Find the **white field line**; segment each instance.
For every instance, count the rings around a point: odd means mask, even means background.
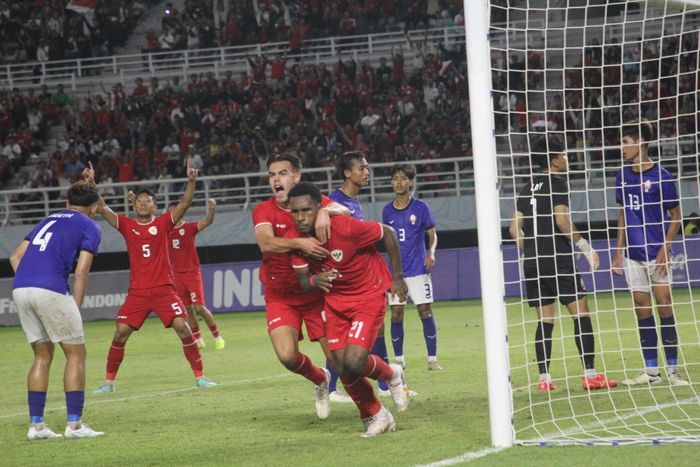
[[[189,387],[162,391],[138,394],[117,398],[96,398],[97,396],[91,397],[86,401],[87,405],[106,404],[116,402],[123,402],[127,401],[145,399],[164,396],[192,391],[201,390],[194,385]],[[233,381],[219,384],[219,386],[235,386],[283,378],[293,375],[291,372],[276,375],[257,378]],[[28,413],[26,410],[20,413],[1,414],[0,419],[6,419],[18,417],[27,417]],[[49,412],[65,410],[65,405],[58,405],[60,406],[46,407],[45,412]]]
[[[488,448],[477,451],[467,452],[461,455],[427,464],[418,465],[415,467],[437,467],[455,465],[468,462],[480,458],[499,452],[508,448]]]

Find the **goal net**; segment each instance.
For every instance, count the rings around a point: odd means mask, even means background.
[[[700,1],[540,0],[493,0],[489,3],[492,92],[502,226],[508,348],[512,402],[512,427],[515,444],[598,444],[700,442],[700,287],[700,237],[690,224],[699,213],[698,152],[698,108],[700,104],[699,42]],[[577,268],[586,287],[595,344],[595,371],[621,383],[615,388],[590,391],[582,388],[583,367],[576,341],[573,321],[567,309],[557,302],[548,371],[557,390],[539,391],[540,371],[536,357],[535,334],[539,322],[535,309],[529,307],[518,252],[507,231],[520,189],[532,182],[532,140],[539,135],[554,136],[564,143],[568,157],[569,212],[574,223],[600,255],[600,269],[592,274],[584,257],[577,260]],[[622,125],[641,118],[649,119],[654,131],[648,149],[651,159],[669,171],[677,191],[683,224],[674,240],[670,259],[671,295],[677,333],[677,372],[689,385],[671,385],[666,351],[674,346],[670,334],[664,331],[655,304],[653,312],[657,336],[659,384],[621,385],[645,370],[638,319],[626,277],[614,274],[611,264],[615,256],[619,207],[616,195],[616,175],[625,165],[621,151]],[[652,182],[641,176],[641,190],[653,189]]]

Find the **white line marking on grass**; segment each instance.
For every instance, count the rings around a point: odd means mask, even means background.
[[[101,398],[90,398],[88,405],[109,403],[116,402],[121,402],[144,399],[182,393],[192,391],[202,390],[194,385],[190,387],[168,390],[150,393],[137,394],[132,396],[128,396],[117,398],[111,398],[107,399]],[[235,386],[287,377],[292,375],[292,372],[287,373],[244,380],[240,380],[224,383],[219,383],[219,386]],[[26,411],[20,413],[4,414],[0,415],[0,419],[5,419],[19,417],[24,417],[28,415]],[[65,405],[50,407],[45,408],[45,412],[49,412],[65,410]]]
[[[434,462],[428,464],[418,465],[415,467],[437,467],[455,465],[468,462],[480,458],[502,451],[507,448],[487,448],[479,451],[468,452],[458,456]]]

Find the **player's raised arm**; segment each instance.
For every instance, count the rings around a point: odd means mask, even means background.
[[[391,263],[392,273],[392,283],[390,292],[394,295],[399,297],[401,301],[407,300],[408,289],[403,276],[403,271],[401,259],[400,248],[397,236],[393,228],[384,224],[380,224],[383,230],[382,239]]]
[[[208,201],[208,210],[207,215],[205,219],[198,222],[198,229],[200,232],[212,224],[215,216],[216,206],[216,200],[211,197]]]
[[[289,252],[294,250],[298,250],[308,256],[318,259],[324,259],[329,253],[316,238],[312,237],[287,238],[277,237],[274,235],[274,231],[271,225],[267,224],[262,224],[255,227],[255,233],[256,241],[262,253],[268,253],[272,254]]]
[[[194,196],[196,181],[198,170],[192,167],[188,160],[187,167],[187,172],[188,180],[186,189],[180,202],[171,212],[172,220],[176,225],[182,218],[190,206]]]
[[[100,196],[98,202],[98,207],[97,212],[113,227],[118,229],[118,219],[117,214],[108,207],[101,195]],[[96,186],[96,183],[94,178],[95,172],[91,161],[88,161],[88,167],[84,169],[82,173],[84,180]]]
[[[75,270],[74,276],[73,295],[79,309],[81,308],[88,282],[88,274],[95,256],[90,252],[85,250],[81,250],[79,255]]]
[[[11,255],[9,259],[12,268],[16,273],[17,268],[20,264],[21,260],[25,253],[29,244],[29,240],[23,240],[16,248]]]

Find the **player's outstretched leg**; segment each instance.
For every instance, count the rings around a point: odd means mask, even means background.
[[[105,382],[92,392],[95,394],[101,394],[110,393],[115,391],[115,382],[118,370],[124,358],[125,352],[125,347],[129,337],[133,330],[129,325],[122,323],[117,323],[115,333],[108,353],[106,365],[106,373]]]

